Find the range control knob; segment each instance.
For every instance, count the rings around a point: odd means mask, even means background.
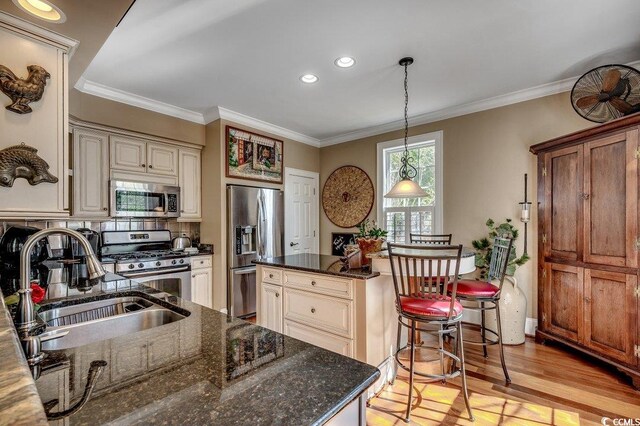
[[[176,263],[178,262],[174,259],[175,260],[172,260],[171,264],[174,265],[178,264]]]
[[[158,261],[154,264],[159,267],[161,266],[161,262],[159,261]]]
[[[128,267],[129,269],[133,269],[134,267],[134,265],[133,264],[129,264]]]
[[[143,263],[139,263],[138,266],[139,268],[143,268],[144,266],[144,264]]]
[[[179,262],[180,264],[184,264],[184,259],[180,259]]]

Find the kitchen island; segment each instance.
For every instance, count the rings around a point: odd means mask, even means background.
[[[257,260],[257,286],[256,295],[257,323],[267,328],[358,360],[376,367],[381,371],[381,376],[374,386],[369,388],[366,396],[371,397],[396,375],[394,357],[397,335],[397,317],[393,284],[389,285],[388,280],[377,272],[366,269],[348,269],[339,257],[319,254],[297,254]]]
[[[43,303],[42,311],[89,298],[95,301],[116,297],[137,297],[170,309],[185,318],[141,331],[71,347],[56,343],[61,349],[48,351],[35,383],[41,400],[35,399],[33,381],[25,376],[26,362],[18,356],[1,362],[0,378],[18,373],[21,387],[0,388],[0,412],[4,419],[22,419],[11,413],[27,412],[31,424],[44,424],[43,404],[53,406],[52,413],[72,406],[84,391],[90,365],[95,361],[107,361],[90,399],[82,409],[65,420],[72,424],[137,424],[141,423],[246,425],[275,424],[364,424],[364,400],[361,396],[380,374],[376,368],[284,335],[138,284],[126,279],[94,286],[87,294]],[[0,321],[1,333],[13,337],[2,341],[2,350],[21,355],[12,325]],[[7,309],[2,305],[0,314],[6,319]]]

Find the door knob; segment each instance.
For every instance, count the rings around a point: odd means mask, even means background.
[[[291,247],[299,245],[299,243],[290,242],[290,245]]]

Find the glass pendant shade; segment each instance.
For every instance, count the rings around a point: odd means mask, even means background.
[[[420,187],[417,183],[407,177],[397,182],[391,189],[388,193],[383,196],[386,198],[416,198],[425,197],[428,195],[424,189]]]

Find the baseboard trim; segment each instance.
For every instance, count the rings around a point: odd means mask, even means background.
[[[538,324],[538,320],[535,318],[531,318],[527,317],[526,319],[525,326],[525,335],[534,337],[535,336],[535,332],[537,328]]]

